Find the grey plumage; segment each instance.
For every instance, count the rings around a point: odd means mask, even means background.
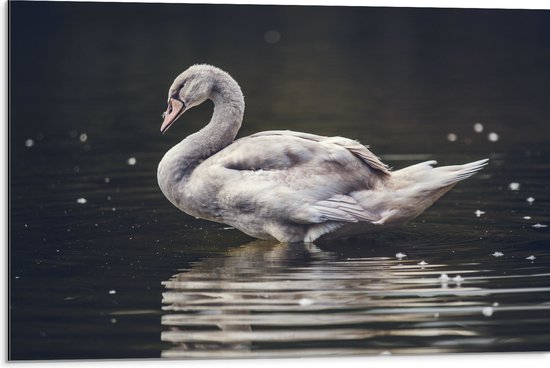
[[[197,217],[228,224],[252,236],[263,239],[274,238],[282,242],[313,241],[323,236],[336,237],[365,232],[384,226],[400,225],[417,216],[459,181],[471,176],[485,165],[487,160],[476,161],[470,164],[433,168],[434,160],[392,172],[366,147],[354,140],[341,137],[325,137],[307,133],[279,130],[262,132],[235,140],[244,112],[244,99],[238,83],[226,73],[215,67],[206,65],[194,65],[176,78],[169,91],[167,112],[161,130],[166,131],[183,112],[209,99],[214,102],[214,112],[210,123],[198,132],[189,136],[167,152],[159,164],[158,180],[161,190],[172,203],[183,211]]]

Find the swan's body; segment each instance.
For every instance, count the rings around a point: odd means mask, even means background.
[[[176,207],[193,216],[230,225],[254,237],[264,239],[274,238],[283,242],[311,242],[323,236],[337,237],[366,232],[381,226],[401,225],[416,217],[456,184],[481,169],[488,160],[483,160],[463,165],[433,168],[434,161],[425,162],[392,172],[364,146],[353,140],[340,137],[325,137],[312,134],[289,131],[267,131],[234,140],[241,125],[244,109],[244,99],[238,85],[227,73],[209,65],[194,65],[175,79],[169,93],[169,104],[161,130],[165,131],[184,111],[209,99],[214,102],[214,112],[210,123],[197,133],[190,135],[166,153],[158,166],[158,182],[163,193]]]

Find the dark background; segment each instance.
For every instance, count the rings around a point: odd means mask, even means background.
[[[442,164],[471,161],[491,156],[495,161],[491,172],[501,181],[493,185],[501,188],[520,176],[523,185],[531,184],[538,203],[547,204],[550,119],[550,11],[331,7],[23,2],[9,2],[10,227],[10,359],[157,357],[166,344],[160,342],[160,282],[203,256],[250,240],[238,231],[222,232],[218,226],[190,218],[170,206],[156,186],[156,166],[165,151],[181,138],[205,124],[211,112],[210,103],[192,110],[164,136],[159,133],[168,88],[174,78],[190,65],[203,62],[219,66],[234,76],[244,90],[247,108],[240,136],[267,129],[289,129],[358,139],[397,168],[411,163],[390,156],[434,154]],[[485,204],[503,205],[503,198],[486,193]],[[276,43],[267,42],[263,37],[272,29],[281,36]],[[480,135],[472,131],[473,123],[482,122],[486,129]],[[499,142],[489,142],[486,137],[490,131],[499,133]],[[445,139],[451,131],[459,136],[455,143]],[[80,196],[88,200],[86,207],[75,203]],[[129,157],[137,158],[136,166],[126,164]],[[32,148],[24,145],[31,138]]]

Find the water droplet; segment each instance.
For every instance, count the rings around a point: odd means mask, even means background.
[[[109,177],[105,177],[104,180],[105,183],[110,183],[111,179]]]
[[[109,293],[111,295],[112,295],[116,294],[116,290],[109,290],[108,294]]]
[[[74,172],[77,173],[81,170],[80,169],[79,166],[75,166],[73,169]]]
[[[523,219],[528,220],[532,219],[531,218],[531,216],[524,216]]]
[[[498,141],[499,139],[499,135],[497,133],[493,132],[489,133],[487,137],[489,141],[494,142]]]
[[[538,223],[531,226],[534,228],[546,228],[547,226],[548,225]]]
[[[400,260],[407,257],[407,255],[403,253],[400,252],[396,254],[395,257]]]
[[[531,255],[525,258],[528,260],[529,260],[533,261],[537,258],[533,255]]]
[[[484,307],[482,310],[482,314],[487,317],[489,317],[493,315],[494,309],[491,307]]]
[[[482,215],[486,213],[485,211],[482,211],[478,209],[478,210],[475,211],[476,218],[477,216],[478,218]]]
[[[82,197],[80,198],[79,198],[75,201],[79,204],[85,204],[87,203],[87,199]]]
[[[280,41],[281,37],[281,33],[275,30],[268,30],[268,31],[264,33],[264,41],[270,44],[274,44]]]
[[[76,130],[72,130],[69,134],[71,138],[76,138],[78,133],[77,132]]]
[[[459,275],[458,275],[454,277],[453,280],[455,282],[458,284],[462,283],[464,280],[464,278]]]
[[[535,198],[531,197],[529,197],[525,200],[530,204],[532,204],[535,200]]]
[[[455,133],[449,133],[447,136],[447,140],[451,142],[455,142],[456,141],[458,137],[457,136]]]
[[[315,302],[314,300],[307,298],[303,298],[299,300],[299,305],[304,306],[306,306],[314,304]]]
[[[31,147],[34,146],[34,140],[32,139],[27,139],[25,142],[25,146],[27,147]]]
[[[132,166],[136,164],[137,162],[136,158],[134,157],[130,157],[129,159],[128,157],[127,164]]]
[[[484,127],[481,123],[477,122],[474,125],[474,131],[478,133],[479,133],[483,132],[484,128]]]
[[[510,184],[509,182],[509,189],[515,191],[519,190],[520,188],[520,183],[515,182],[511,182]]]
[[[492,256],[497,257],[502,257],[504,254],[503,253],[499,251],[495,251],[492,255]]]
[[[88,137],[86,133],[82,133],[81,135],[80,133],[79,140],[82,142],[86,142]]]
[[[494,306],[492,307],[498,307],[499,305],[499,303],[498,302],[494,302],[492,305]]]
[[[423,266],[428,265],[429,264],[425,261],[422,261],[417,264]]]
[[[116,318],[112,318],[111,317],[110,322],[113,324],[117,323],[117,319]]]
[[[443,282],[448,282],[446,281],[450,280],[449,276],[445,273],[444,273],[440,275],[439,280]]]

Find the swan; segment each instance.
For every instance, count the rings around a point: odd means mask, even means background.
[[[160,189],[170,202],[185,213],[196,217],[229,225],[253,237],[261,239],[275,239],[284,243],[301,242],[310,243],[320,238],[339,238],[403,224],[419,215],[458,182],[471,176],[488,163],[487,159],[460,165],[433,168],[437,161],[428,161],[393,171],[366,147],[355,140],[341,137],[329,137],[287,130],[264,131],[235,140],[242,123],[245,105],[243,94],[237,82],[226,72],[212,65],[198,64],[190,67],[176,78],[169,89],[167,106],[160,129],[163,133],[186,111],[208,100],[213,101],[214,107],[210,122],[199,131],[188,136],[166,152],[158,167],[157,178]]]

